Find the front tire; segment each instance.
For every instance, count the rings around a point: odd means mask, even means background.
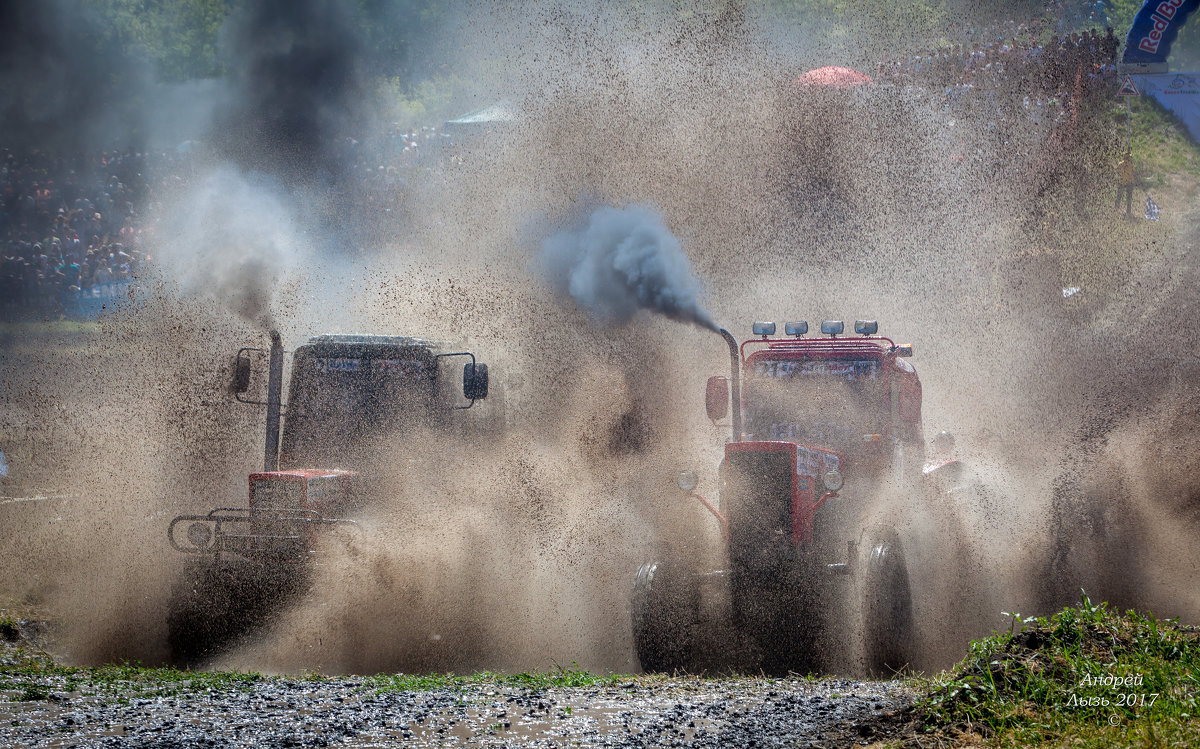
[[[698,592],[677,567],[659,562],[647,562],[636,572],[632,595],[632,623],[635,652],[643,671],[672,673],[692,668],[697,638]]]
[[[908,571],[900,539],[895,529],[883,527],[868,530],[865,535],[864,544],[862,599],[863,645],[866,669],[870,674],[878,676],[894,675],[912,662],[913,639],[915,635],[912,599]]]
[[[169,661],[180,668],[198,666],[225,651],[246,635],[265,625],[271,617],[286,605],[303,586],[301,570],[288,568],[273,570],[256,563],[222,564],[215,561],[206,560],[189,565],[172,592],[167,619]]]

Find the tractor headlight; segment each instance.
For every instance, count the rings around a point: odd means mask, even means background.
[[[687,470],[679,472],[677,479],[677,483],[680,489],[686,492],[690,492],[694,490],[698,484],[698,474],[694,471]]]
[[[838,492],[843,485],[843,476],[837,469],[832,469],[825,472],[822,477],[822,482],[828,492]]]
[[[203,549],[207,549],[212,539],[212,531],[208,523],[200,522],[196,522],[189,525],[186,532],[186,536],[188,541],[192,546]]]

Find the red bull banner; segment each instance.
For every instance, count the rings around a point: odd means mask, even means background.
[[[1126,40],[1125,50],[1122,62],[1126,64],[1156,64],[1165,63],[1179,30],[1189,17],[1200,5],[1200,0],[1147,0],[1135,17]]]

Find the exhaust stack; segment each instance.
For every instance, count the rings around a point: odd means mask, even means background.
[[[732,432],[733,441],[741,441],[743,428],[742,408],[740,390],[740,358],[737,340],[729,331],[719,327],[718,332],[725,340],[729,347],[731,360],[730,392],[731,396]]]
[[[265,457],[264,458],[264,471],[274,471],[278,469],[278,454],[282,396],[283,350],[280,333],[274,330],[270,332],[271,344],[269,355],[269,368],[267,402]]]

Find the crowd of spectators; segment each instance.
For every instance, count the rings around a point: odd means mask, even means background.
[[[172,150],[151,152],[129,150],[70,156],[46,151],[17,151],[0,147],[0,318],[31,316],[52,317],[63,314],[71,298],[119,293],[112,285],[134,280],[153,262],[155,224],[148,206],[185,185],[192,167],[210,157],[203,144],[189,141]],[[331,215],[322,218],[328,226],[344,220],[346,230],[370,223],[351,220],[356,216],[371,215],[400,220],[406,203],[407,180],[418,171],[446,167],[455,157],[448,135],[431,126],[412,130],[393,125],[382,140],[367,145],[349,137],[328,145],[331,156],[345,172],[333,180],[328,198]]]
[[[1092,168],[1075,162],[1080,138],[1091,138],[1104,129],[1096,118],[1106,113],[1120,82],[1116,66],[1120,42],[1112,29],[1090,29],[1061,33],[1029,23],[1006,22],[990,29],[972,29],[962,43],[923,50],[904,58],[883,61],[876,72],[880,83],[902,87],[939,114],[958,153],[955,160],[985,168],[995,168],[984,154],[994,153],[1010,177],[1033,180],[1028,193],[1038,197],[1049,187],[1065,180],[1073,185],[1087,182],[1077,174]],[[967,132],[952,132],[955,121],[974,122],[977,132],[992,142],[981,149],[971,145]]]
[[[39,151],[21,154],[5,149],[0,151],[0,297],[6,310],[15,307],[39,310],[59,304],[63,292],[74,292],[134,278],[147,259],[143,248],[144,232],[135,206],[140,205],[147,189],[145,154],[134,152],[105,152],[88,159],[70,159]]]
[[[1092,29],[1060,36],[1055,34],[1044,44],[1027,31],[1008,38],[1000,37],[989,43],[975,42],[922,50],[906,58],[880,62],[877,72],[878,80],[904,85],[913,85],[959,93],[975,87],[1020,89],[1025,95],[1052,94],[1074,87],[1077,77],[1092,83],[1115,76],[1119,42],[1110,26],[1104,33]]]
[[[364,205],[385,211],[398,200],[405,184],[405,177],[418,170],[434,168],[449,156],[449,142],[447,136],[433,127],[426,126],[416,130],[406,130],[394,123],[387,133],[386,145],[369,147],[353,142],[352,147],[346,154],[356,174],[361,176],[352,186],[357,198]]]
[[[448,134],[432,126],[424,126],[416,130],[406,130],[393,127],[390,137],[394,160],[399,161],[399,166],[415,166],[428,163],[432,159],[444,158],[450,146]]]
[[[985,24],[950,28],[950,36],[956,43],[920,50],[905,57],[881,61],[876,72],[879,81],[922,90],[947,112],[959,112],[996,121],[1008,120],[1017,124],[1052,125],[1063,122],[1069,108],[1076,117],[1083,99],[1110,94],[1116,83],[1120,41],[1108,22],[1108,5],[1102,0],[1047,0],[1042,17],[1019,20],[1008,18]]]

